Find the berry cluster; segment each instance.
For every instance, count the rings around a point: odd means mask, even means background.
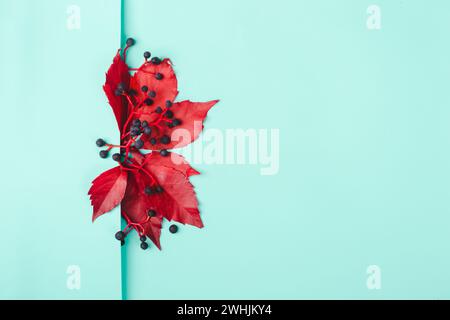
[[[116,232],[115,237],[119,242],[120,240],[122,247],[125,243],[125,239],[127,235],[131,230],[132,229],[127,227],[123,230]],[[142,250],[146,250],[149,246],[147,242],[146,243],[147,238],[143,233],[139,238],[141,242],[140,246]],[[177,233],[178,229],[178,225],[172,224],[169,228],[169,232],[173,233],[171,234]],[[152,218],[157,216],[157,214],[155,210],[149,210],[147,214],[149,218]]]
[[[133,112],[129,117],[128,122],[132,119],[128,128],[125,124],[125,132],[121,138],[123,145],[116,145],[110,144],[101,138],[97,139],[96,144],[99,147],[106,147],[107,149],[99,151],[99,156],[104,159],[107,158],[110,152],[114,148],[120,148],[120,153],[115,153],[111,156],[113,160],[121,163],[129,159],[130,152],[134,149],[140,149],[144,147],[144,141],[143,139],[144,135],[151,145],[155,145],[158,141],[162,144],[167,145],[171,142],[170,136],[165,134],[158,136],[155,132],[153,126],[157,126],[162,120],[166,122],[168,127],[171,128],[181,125],[182,121],[174,117],[174,113],[170,109],[173,105],[172,101],[166,99],[164,107],[158,106],[154,109],[153,113],[161,116],[155,121],[151,122],[144,120],[142,121],[138,118],[133,117],[137,115],[142,114],[142,112]],[[141,101],[132,104],[136,110],[143,106],[152,106],[157,93],[155,90],[150,90],[148,86],[144,85],[140,88],[143,93],[146,93],[147,97]],[[113,93],[117,96],[124,96],[130,103],[137,94],[135,90],[128,88],[124,83],[120,82]],[[152,185],[144,187],[144,194],[151,195],[161,193],[165,190],[159,185]],[[116,233],[115,238],[120,241],[123,246],[125,242],[125,238],[131,229],[127,226],[124,230]],[[148,249],[147,238],[144,234],[140,235],[141,245],[142,250]],[[149,62],[155,66],[161,64],[161,59],[157,57],[153,57]],[[179,228],[175,225],[171,225],[168,230],[172,233],[176,233]],[[128,38],[126,42],[127,48],[135,44],[134,39]],[[156,216],[156,210],[148,210],[148,219]],[[158,152],[165,157],[169,155],[168,149],[162,149]],[[160,73],[155,73],[155,80],[161,80],[165,77]],[[144,55],[146,62],[151,56],[150,52],[146,51]]]
[[[160,249],[159,238],[163,219],[171,220],[196,226],[203,227],[197,207],[198,203],[189,176],[199,173],[188,164],[171,162],[168,149],[185,146],[197,138],[199,130],[194,130],[195,121],[203,121],[208,111],[218,100],[200,103],[188,101],[174,102],[178,93],[177,80],[169,60],[151,56],[150,52],[144,51],[144,64],[138,68],[131,68],[125,63],[127,50],[136,43],[132,38],[128,38],[123,52],[119,51],[107,73],[104,89],[117,121],[120,132],[120,144],[110,144],[100,137],[95,143],[101,150],[98,155],[103,159],[108,158],[113,149],[119,150],[112,154],[112,159],[118,163],[117,167],[105,172],[95,179],[89,192],[94,210],[94,220],[121,203],[121,213],[127,223],[126,227],[114,235],[124,245],[126,237],[132,229],[138,232],[143,250],[148,249],[148,237]],[[172,141],[171,133],[180,127],[191,135],[190,141]],[[170,233],[177,233],[178,227],[173,224],[169,228]],[[151,153],[143,153],[142,150],[151,150]],[[181,159],[180,155],[173,154]]]

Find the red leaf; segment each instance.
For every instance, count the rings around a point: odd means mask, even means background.
[[[166,157],[161,156],[159,152],[153,152],[146,155],[145,160],[148,166],[163,166],[171,168],[178,171],[182,173],[188,177],[195,175],[199,175],[200,174],[197,170],[193,169],[187,161],[180,155],[176,153],[172,152]],[[157,168],[154,169],[157,170]]]
[[[145,233],[155,244],[161,250],[160,241],[160,237],[162,216],[159,214],[155,217],[149,218],[147,214],[150,209],[156,210],[149,198],[144,192],[145,187],[148,185],[148,178],[140,172],[129,173],[128,182],[124,197],[121,205],[123,216],[135,223],[140,223],[144,228]]]
[[[178,94],[177,85],[177,79],[169,59],[165,59],[158,65],[149,62],[143,64],[133,76],[129,86],[137,92],[137,100],[142,101],[149,97],[148,93],[152,91],[156,93],[156,97],[150,97],[153,101],[152,107],[147,106],[144,104],[143,110],[148,111],[152,111],[157,106],[164,107],[167,100],[173,102]],[[155,79],[157,72],[164,77],[160,80]],[[148,88],[147,92],[142,91],[143,86]]]
[[[185,224],[189,224],[201,228],[203,227],[203,225],[198,208],[198,203],[193,185],[189,181],[187,177],[179,171],[173,169],[168,167],[160,166],[153,166],[147,165],[144,167],[153,169],[153,173],[158,182],[162,187],[164,191],[162,193],[149,196],[157,212],[162,214],[167,219],[176,221]]]
[[[215,100],[207,102],[192,102],[187,100],[182,102],[174,103],[170,109],[173,113],[173,118],[181,120],[181,124],[171,128],[166,125],[166,123],[162,123],[159,128],[157,127],[153,127],[154,132],[149,136],[145,135],[141,138],[144,142],[144,149],[155,150],[179,148],[186,146],[197,139],[203,129],[203,122],[208,112],[219,100]],[[156,115],[142,115],[138,118],[143,121],[146,120],[150,122],[154,121]],[[161,143],[158,138],[164,135],[168,135],[171,139],[170,143],[166,144]],[[157,143],[153,145],[150,142],[150,138],[156,137]]]
[[[157,155],[148,154],[144,156],[144,163],[143,168],[156,179],[157,183],[163,188],[164,192],[154,194],[147,196],[156,212],[169,220],[174,220],[183,224],[188,224],[202,228],[203,226],[198,208],[198,204],[193,185],[189,181],[189,175],[195,174],[190,166],[186,163],[177,165],[170,161],[162,160]],[[156,159],[160,161],[151,161]]]
[[[108,99],[109,103],[113,110],[117,123],[119,127],[119,131],[121,132],[126,121],[128,116],[128,110],[126,98],[124,96],[116,95],[115,92],[119,84],[119,83],[123,83],[124,87],[128,88],[130,81],[130,76],[127,64],[124,61],[118,52],[114,59],[112,64],[106,74],[106,81],[103,87],[105,93]]]
[[[103,173],[93,180],[92,185],[88,193],[90,195],[91,203],[94,209],[93,216],[93,221],[103,214],[111,210],[121,202],[124,196],[127,183],[127,178],[128,174],[119,167],[115,167]]]
[[[143,224],[144,230],[145,235],[150,238],[155,245],[161,250],[160,237],[162,225],[162,218],[160,217],[152,217],[149,221]]]
[[[202,228],[203,224],[201,220],[198,208],[198,204],[193,186],[189,181],[189,175],[199,174],[179,155],[172,155],[173,159],[181,160],[185,161],[178,165],[169,159],[160,159],[165,158],[154,152],[143,156],[140,152],[133,152],[133,158],[146,172],[140,170],[142,183],[136,192],[141,192],[149,202],[148,207],[155,210],[159,215],[169,220],[174,220],[184,224],[188,224]],[[150,195],[146,195],[143,191],[145,187],[151,185],[151,180],[147,174],[150,174],[163,189],[163,193],[157,193]],[[125,196],[124,201],[128,197]]]

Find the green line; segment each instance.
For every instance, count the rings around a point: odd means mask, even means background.
[[[122,300],[127,300],[127,273],[128,275],[127,268],[127,255],[126,244],[121,247],[121,292]],[[120,23],[121,27],[120,32],[121,33],[120,38],[120,44],[122,48],[125,43],[126,39],[125,30],[125,0],[120,0],[121,12]],[[121,214],[120,217],[121,230],[125,227],[126,223],[121,217]]]

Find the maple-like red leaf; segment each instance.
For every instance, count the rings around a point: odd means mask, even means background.
[[[98,217],[107,212],[108,212],[118,205],[122,200],[124,196],[127,184],[128,175],[126,171],[122,170],[121,167],[115,167],[103,173],[93,180],[92,185],[88,193],[90,196],[91,203],[93,207],[93,215],[92,220],[95,221]]]
[[[157,182],[164,190],[162,193],[153,194],[148,197],[154,208],[157,212],[170,221],[173,220],[185,224],[189,224],[201,228],[203,227],[198,208],[198,203],[193,185],[189,181],[189,175],[199,173],[185,163],[178,165],[171,161],[167,161],[158,159],[162,161],[154,161],[159,156],[150,154],[145,155],[143,168],[155,178]]]
[[[152,165],[148,162],[144,167],[153,174],[158,182],[162,187],[164,191],[160,193],[149,196],[156,211],[162,214],[169,221],[173,220],[183,224],[187,224],[202,228],[203,225],[198,208],[198,203],[193,185],[189,181],[187,177],[179,171],[168,167],[162,166]]]
[[[121,204],[122,215],[128,220],[127,222],[139,223],[144,229],[139,231],[144,231],[145,235],[151,239],[159,249],[161,249],[160,240],[160,236],[162,223],[162,215],[157,211],[157,216],[149,218],[148,211],[151,209],[156,211],[154,205],[150,200],[149,196],[144,193],[144,189],[148,184],[148,178],[141,172],[135,172],[129,175],[127,186],[124,197]]]
[[[184,157],[176,153],[172,152],[167,156],[163,156],[158,152],[151,152],[145,156],[145,160],[149,166],[163,166],[171,168],[178,171],[182,173],[187,177],[200,174],[198,171],[191,167],[191,166],[184,158]]]
[[[179,155],[170,154],[173,158],[178,160],[176,162],[165,158],[154,152],[144,155],[134,151],[133,157],[145,171],[140,171],[139,179],[141,184],[136,191],[145,196],[146,209],[153,209],[161,216],[170,221],[173,220],[185,224],[189,224],[201,228],[203,227],[198,208],[198,202],[195,194],[193,185],[189,182],[189,176],[200,174],[194,169]],[[151,179],[147,176],[149,174],[156,180],[157,184],[163,188],[163,192],[150,195],[146,195],[143,191],[145,187],[151,185]],[[128,199],[126,194],[123,204]],[[180,160],[184,161],[178,164]]]
[[[154,108],[158,106],[165,107],[167,101],[173,102],[178,94],[177,85],[177,79],[169,59],[163,59],[160,64],[148,63],[144,63],[133,75],[130,82],[130,88],[134,89],[137,93],[137,101],[143,101],[150,97],[153,102],[151,106],[147,106],[146,104],[142,104],[142,110],[149,111],[153,111]],[[157,73],[162,75],[162,79],[158,80],[156,77]],[[151,91],[155,92],[155,96],[148,96]],[[143,86],[147,87],[146,91],[141,90]]]
[[[118,52],[113,60],[113,62],[106,74],[106,81],[103,87],[105,93],[108,99],[110,105],[114,113],[120,132],[122,132],[123,127],[127,119],[128,115],[128,111],[127,102],[125,96],[116,94],[116,91],[119,85],[119,84],[123,84],[124,88],[128,88],[130,83],[130,78],[129,69],[127,65]]]
[[[203,128],[203,122],[210,108],[219,101],[199,102],[184,101],[175,103],[174,101],[178,93],[177,86],[177,79],[172,67],[170,60],[165,59],[159,64],[155,64],[146,62],[140,67],[132,77],[130,83],[130,88],[136,92],[137,109],[134,117],[152,124],[152,134],[143,136],[144,145],[143,149],[154,150],[180,148],[189,144],[197,139]],[[165,135],[172,138],[170,143],[161,143],[160,138]],[[172,119],[176,119],[180,123],[175,126],[171,126]],[[165,116],[168,109],[173,114],[169,117]],[[157,139],[155,144],[150,143],[152,138]],[[161,112],[155,112],[159,107]],[[156,75],[160,75],[159,79]]]
[[[185,146],[195,141],[203,130],[203,122],[208,112],[219,100],[215,100],[207,102],[192,102],[187,100],[180,102],[174,103],[170,109],[173,114],[173,118],[180,120],[181,124],[174,127],[169,127],[167,121],[161,121],[159,126],[154,126],[152,135],[145,135],[141,138],[144,142],[144,149],[153,150],[180,148]],[[152,114],[142,114],[137,117],[142,121],[153,122],[158,115]],[[170,143],[165,144],[160,141],[160,139],[156,139],[156,144],[151,144],[151,138],[156,137],[156,138],[164,136],[165,135],[171,138]]]

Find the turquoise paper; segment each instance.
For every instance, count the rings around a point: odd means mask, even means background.
[[[220,98],[221,102],[209,113],[206,128],[280,129],[280,169],[277,175],[261,177],[258,165],[196,165],[202,175],[193,179],[201,204],[201,212],[206,226],[203,230],[187,227],[174,236],[168,233],[166,223],[162,238],[163,251],[150,253],[139,250],[137,236],[127,247],[128,268],[126,275],[127,298],[134,299],[222,299],[377,298],[449,298],[450,191],[450,113],[449,102],[450,48],[448,39],[450,3],[443,1],[375,1],[381,12],[381,30],[369,30],[367,9],[374,3],[360,0],[338,1],[251,0],[247,1],[170,0],[163,1],[126,0],[125,5],[125,36],[135,36],[138,45],[129,53],[135,65],[141,64],[143,50],[172,58],[179,79],[180,99],[206,100]],[[381,271],[381,290],[369,290],[367,267],[377,265]]]
[[[120,0],[77,1],[73,3],[55,0],[35,1],[0,1],[0,25],[2,44],[0,56],[0,93],[2,100],[2,124],[0,128],[3,144],[3,155],[0,160],[3,171],[0,185],[2,229],[0,277],[0,299],[121,299],[121,273],[119,245],[112,235],[121,227],[118,211],[99,219],[94,226],[91,221],[92,210],[87,195],[91,180],[111,165],[111,161],[101,161],[94,141],[101,135],[110,140],[116,138],[116,124],[102,91],[104,75],[120,42]],[[79,8],[79,30],[75,19]],[[72,278],[79,273],[79,283]]]
[[[165,1],[124,0],[28,1],[0,1],[0,27],[3,44],[0,56],[0,94],[2,99],[3,175],[0,183],[2,230],[0,276],[0,298],[7,299],[337,299],[449,299],[450,187],[450,100],[447,87],[450,82],[450,48],[447,37],[450,26],[448,1],[362,1],[289,0]],[[130,35],[138,41],[128,55],[131,66],[141,65],[143,51],[172,59],[179,80],[180,100],[204,101],[222,99],[210,112],[204,127],[225,132],[230,129],[279,130],[279,171],[272,175],[260,175],[263,164],[192,164],[203,174],[192,178],[200,203],[204,229],[180,225],[180,232],[171,235],[165,222],[161,240],[163,250],[141,251],[137,234],[131,234],[122,250],[112,235],[121,227],[118,209],[91,224],[91,208],[86,194],[91,180],[114,163],[97,158],[96,137],[117,140],[116,123],[101,89],[107,69],[119,45]],[[80,7],[80,29],[68,29],[69,6]],[[81,273],[79,289],[68,288],[74,265]],[[370,270],[380,270],[379,288],[370,287]],[[374,6],[379,12],[380,29],[369,29]],[[197,141],[194,145],[209,148],[211,141]]]

